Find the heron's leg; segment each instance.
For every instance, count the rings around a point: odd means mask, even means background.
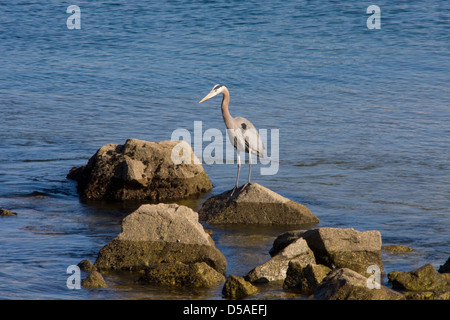
[[[238,183],[240,170],[241,166],[240,159],[240,154],[238,150],[237,152],[237,156],[238,168],[236,182],[235,188],[234,186],[232,193],[230,194],[233,195],[235,190],[238,188]]]
[[[250,184],[251,174],[252,163],[252,159],[251,150],[249,150],[249,170],[248,183],[246,184]]]
[[[242,187],[243,189],[247,187],[250,183],[251,175],[252,159],[251,154],[251,149],[249,149],[249,171],[248,182]]]
[[[238,151],[237,156],[238,168],[236,182],[236,188],[238,188],[238,183],[240,170],[241,166],[240,158],[240,154]]]

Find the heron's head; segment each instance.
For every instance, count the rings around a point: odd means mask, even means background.
[[[222,93],[225,88],[225,86],[218,84],[216,85],[215,85],[208,95],[207,95],[198,103],[202,103],[202,102],[211,98],[221,93]]]

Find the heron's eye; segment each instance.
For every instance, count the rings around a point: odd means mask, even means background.
[[[215,89],[215,92],[217,92],[217,89]]]

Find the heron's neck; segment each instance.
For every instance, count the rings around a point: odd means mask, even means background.
[[[223,93],[222,107],[221,107],[223,118],[225,123],[228,128],[231,128],[231,123],[233,119],[229,112],[228,107],[230,99],[229,90],[228,92],[227,88],[224,88]]]

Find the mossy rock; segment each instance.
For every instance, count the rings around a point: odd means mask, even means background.
[[[94,289],[99,288],[103,288],[107,287],[107,285],[103,277],[99,272],[95,271],[94,271],[89,274],[87,278],[82,281],[82,286],[86,288]]]
[[[441,291],[448,290],[448,284],[446,278],[439,274],[435,268],[430,264],[426,264],[426,265],[408,272],[396,271],[390,272],[388,275],[389,282],[392,283],[393,288],[402,290],[413,291]]]
[[[388,252],[397,254],[404,253],[412,252],[414,249],[408,246],[402,245],[384,245],[380,248],[383,250]]]
[[[220,273],[203,262],[191,264],[185,264],[180,262],[164,263],[165,262],[154,265],[153,267],[147,269],[144,276],[139,279],[140,284],[151,284],[181,287],[214,287],[226,280],[225,277]]]
[[[236,276],[231,274],[227,279],[225,283],[223,288],[222,293],[225,297],[232,299],[240,299],[256,294],[258,290],[256,287],[242,277]]]
[[[295,261],[291,261],[288,268],[285,280],[284,279],[283,288],[286,289],[293,289],[297,290],[303,294],[312,294],[325,277],[331,272],[331,269],[323,265],[317,264],[309,264],[305,265]]]
[[[204,262],[221,273],[225,272],[227,263],[222,253],[216,248],[213,240],[204,230],[202,225],[198,221],[198,214],[188,207],[175,204],[161,204],[155,205],[143,205],[122,220],[122,232],[100,250],[94,266],[101,271],[112,270],[128,270],[137,271],[145,269],[161,262],[182,262],[186,264],[193,264],[197,262]]]

